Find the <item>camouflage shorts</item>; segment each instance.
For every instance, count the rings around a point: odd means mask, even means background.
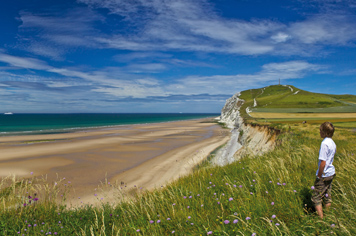
[[[335,175],[327,177],[326,177],[318,179],[318,177],[315,181],[314,186],[314,190],[311,199],[315,206],[320,205],[321,205],[324,199],[324,203],[327,204],[332,202],[331,197],[332,181],[335,176]]]

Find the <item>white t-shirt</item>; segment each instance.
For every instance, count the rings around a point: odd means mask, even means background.
[[[321,161],[326,161],[325,167],[323,172],[322,177],[327,177],[331,176],[335,174],[335,168],[333,165],[334,156],[336,151],[336,145],[332,139],[328,137],[327,137],[322,141],[321,146],[319,152],[319,158],[318,169],[316,173],[317,176],[320,166]]]

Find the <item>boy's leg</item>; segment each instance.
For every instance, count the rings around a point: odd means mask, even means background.
[[[314,183],[314,188],[311,200],[314,203],[315,209],[320,218],[323,218],[322,199],[324,194],[326,190],[326,186],[324,185],[324,181],[321,179],[316,179]]]
[[[316,209],[317,213],[321,219],[323,218],[322,199],[323,197],[325,200],[325,206],[327,210],[331,205],[331,184],[334,176],[324,178],[320,179],[316,179],[314,185],[314,189],[312,197],[312,200],[315,206],[315,211]]]
[[[330,208],[332,201],[331,197],[332,181],[334,177],[335,176],[331,176],[333,177],[325,178],[324,182],[327,187],[327,189],[325,195],[325,207],[326,209]]]
[[[316,205],[315,208],[319,217],[322,219],[323,217],[323,213],[322,204],[318,205]]]

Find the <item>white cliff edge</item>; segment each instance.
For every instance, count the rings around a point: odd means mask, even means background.
[[[245,101],[239,98],[240,93],[237,93],[227,100],[222,110],[219,122],[225,124],[230,129],[231,137],[227,144],[219,150],[211,161],[214,164],[221,166],[226,165],[238,160],[243,156],[248,155],[260,155],[274,148],[276,132],[272,132],[267,126],[254,126],[249,124],[245,124],[243,119],[240,115],[240,109]]]

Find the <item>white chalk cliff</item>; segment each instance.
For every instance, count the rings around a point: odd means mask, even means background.
[[[223,123],[230,129],[231,137],[227,144],[219,150],[211,161],[214,164],[222,166],[238,160],[243,156],[250,155],[258,156],[274,148],[274,142],[277,132],[267,126],[245,124],[243,119],[240,115],[240,109],[245,101],[239,98],[240,94],[239,92],[227,100],[222,110],[219,122]]]

